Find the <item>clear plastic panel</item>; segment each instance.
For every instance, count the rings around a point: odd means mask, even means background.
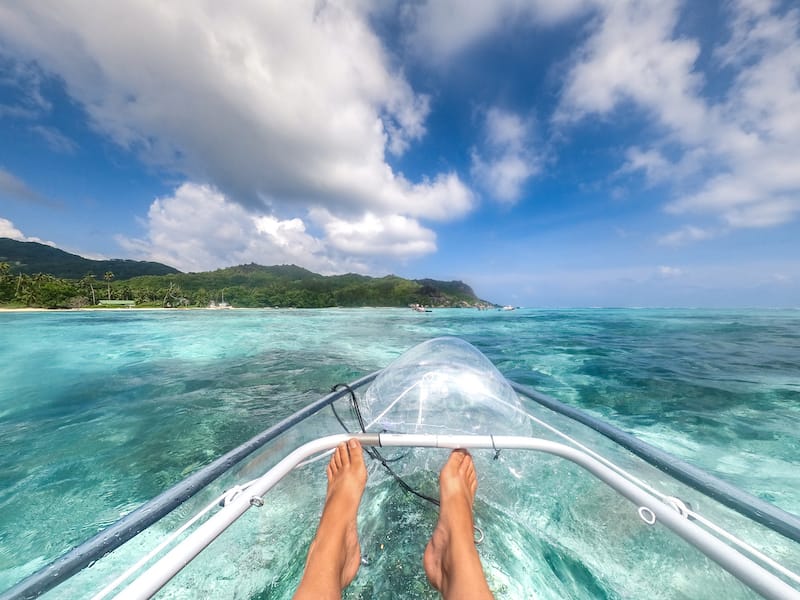
[[[478,548],[488,580],[497,600],[535,597],[539,600],[643,598],[659,599],[724,597],[728,600],[751,600],[758,596],[660,524],[648,527],[638,516],[635,507],[574,464],[541,453],[505,450],[495,459],[493,450],[472,452],[480,480],[474,515],[486,538]],[[566,441],[534,420],[549,423],[661,490],[678,497],[795,569],[798,547],[671,479],[594,431],[518,396],[489,361],[468,343],[452,338],[439,338],[415,347],[396,360],[373,383],[359,402],[368,430],[435,433],[517,434]],[[291,598],[299,581],[325,498],[327,456],[292,472],[265,497],[265,506],[252,510],[214,542],[157,595],[161,598]],[[438,595],[426,580],[420,559],[438,517],[435,507],[403,491],[378,462],[368,460],[369,480],[357,519],[363,560],[356,580],[344,591],[343,599],[382,598],[436,599]],[[200,508],[231,486],[258,477],[302,443],[343,430],[332,411],[325,409],[287,431],[162,521],[50,593],[47,598],[89,597]],[[382,449],[392,467],[413,489],[435,497],[438,492],[437,475],[448,454],[445,449]],[[336,401],[337,412],[351,432],[358,428],[344,400]]]
[[[487,358],[467,342],[456,338],[443,337],[433,339],[416,346],[405,353],[380,374],[367,391],[362,404],[362,412],[368,431],[387,431],[401,433],[451,433],[528,435],[532,429],[521,411],[521,401],[506,380]]]

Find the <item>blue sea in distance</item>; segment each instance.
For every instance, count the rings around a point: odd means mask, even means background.
[[[413,345],[440,335],[459,336],[479,348],[506,376],[600,417],[790,512],[800,515],[800,310],[624,310],[620,309],[481,311],[451,309],[422,313],[398,309],[311,310],[0,312],[0,592],[213,459],[329,391],[333,384],[349,381],[383,367]],[[531,489],[543,494],[539,482],[530,481]]]

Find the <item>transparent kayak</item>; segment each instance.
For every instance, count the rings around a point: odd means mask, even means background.
[[[4,599],[37,597],[136,598],[292,598],[325,498],[325,467],[331,447],[354,435],[369,449],[369,479],[358,517],[363,563],[345,598],[438,598],[426,580],[420,558],[436,522],[437,475],[451,448],[470,447],[480,479],[475,511],[480,556],[495,598],[698,598],[724,594],[726,598],[800,598],[800,519],[677,459],[596,418],[508,380],[475,348],[456,338],[436,338],[411,349],[384,370],[341,387],[215,461],[0,596]]]

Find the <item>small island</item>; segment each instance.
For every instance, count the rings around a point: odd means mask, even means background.
[[[241,265],[202,273],[182,273],[171,267],[157,263],[126,260],[94,261],[42,244],[0,238],[0,307],[65,309],[138,307],[143,308],[198,308],[219,307],[220,303],[239,308],[411,307],[490,308],[495,304],[478,298],[467,284],[460,281],[441,281],[430,279],[411,280],[392,275],[379,278],[356,274],[324,276],[294,265],[264,266],[255,264]]]

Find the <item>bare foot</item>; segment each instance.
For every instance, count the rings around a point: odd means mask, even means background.
[[[445,600],[489,599],[493,597],[488,587],[474,540],[473,515],[473,503],[477,488],[477,477],[471,455],[465,450],[454,450],[439,475],[441,508],[439,519],[431,539],[426,548],[423,559],[424,569],[431,584],[442,593]]]
[[[306,565],[302,580],[295,595],[295,599],[340,599],[342,590],[352,581],[358,570],[361,558],[356,520],[358,508],[366,485],[367,474],[360,442],[354,438],[337,446],[327,468],[328,487],[325,504],[315,538],[310,546]]]

